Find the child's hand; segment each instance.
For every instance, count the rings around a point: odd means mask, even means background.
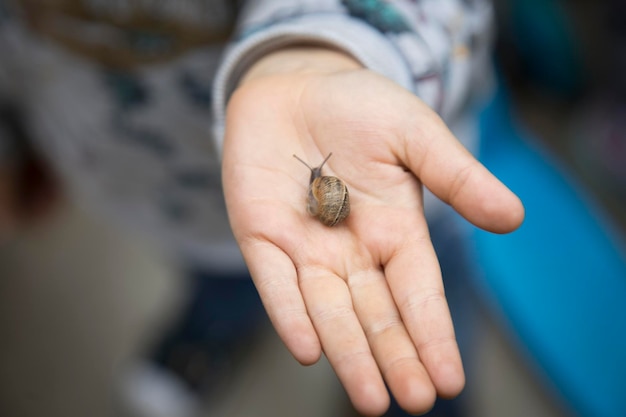
[[[229,103],[223,159],[224,190],[232,228],[272,322],[293,355],[303,364],[315,363],[323,350],[359,412],[369,415],[381,415],[389,405],[385,381],[401,406],[410,412],[423,412],[432,407],[436,396],[453,397],[463,389],[464,375],[444,292],[438,262],[430,240],[422,204],[422,183],[471,222],[492,232],[512,232],[523,220],[523,208],[518,198],[476,161],[451,134],[439,117],[412,94],[383,77],[359,68],[355,62],[337,53],[318,68],[292,65],[289,71],[280,70],[280,59],[291,55],[288,50],[275,61],[270,58],[251,71]],[[291,155],[296,154],[313,166],[318,166],[331,151],[333,155],[324,167],[323,174],[339,176],[349,187],[352,211],[346,220],[336,227],[328,228],[306,213],[306,197],[310,172]],[[305,54],[304,62],[316,55]]]

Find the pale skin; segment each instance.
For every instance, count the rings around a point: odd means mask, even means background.
[[[430,240],[423,209],[423,185],[458,211],[463,217],[481,228],[498,233],[511,232],[521,224],[525,213],[521,201],[485,168],[454,137],[439,117],[414,95],[389,80],[366,69],[343,52],[316,47],[300,46],[277,51],[258,61],[248,72],[229,101],[223,157],[223,178],[225,197],[232,228],[273,325],[293,356],[302,364],[314,364],[324,352],[358,411],[365,415],[382,415],[390,404],[385,383],[404,410],[418,415],[431,409],[437,396],[448,398],[458,395],[466,382],[445,295],[440,268]],[[296,154],[316,167],[331,151],[333,155],[324,167],[324,174],[338,176],[349,186],[352,212],[343,223],[330,229],[305,212],[309,170],[291,156]]]

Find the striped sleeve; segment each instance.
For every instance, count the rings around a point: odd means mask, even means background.
[[[214,84],[215,134],[219,147],[223,133],[226,103],[241,77],[253,63],[262,56],[279,48],[302,43],[326,45],[343,50],[358,60],[366,67],[391,79],[417,95],[445,119],[453,119],[487,78],[491,40],[492,6],[488,0],[260,0],[247,2],[240,13],[237,34],[226,51]]]

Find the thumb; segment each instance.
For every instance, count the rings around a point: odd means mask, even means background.
[[[521,225],[524,218],[524,208],[519,198],[483,166],[454,136],[435,112],[419,101],[414,100],[415,112],[421,113],[428,112],[429,123],[423,124],[424,117],[419,124],[412,122],[404,138],[405,143],[400,158],[422,182],[430,190],[438,197],[452,206],[459,214],[478,227],[497,233],[511,232]]]

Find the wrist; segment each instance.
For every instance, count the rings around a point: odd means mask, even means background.
[[[268,54],[256,61],[246,72],[240,80],[239,86],[259,78],[281,75],[298,74],[328,74],[359,69],[363,68],[360,62],[350,55],[342,51],[320,46],[294,46],[283,48]]]

